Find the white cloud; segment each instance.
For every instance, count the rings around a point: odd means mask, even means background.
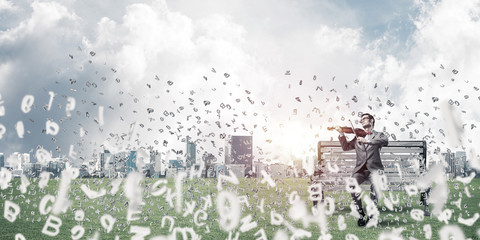
[[[380,97],[384,104],[386,99],[391,99],[396,105],[391,108],[384,106],[378,109],[377,113],[381,116],[389,116],[390,121],[384,121],[389,132],[395,132],[397,136],[403,139],[408,138],[411,132],[417,139],[429,136],[428,141],[433,140],[430,150],[439,147],[443,149],[456,147],[448,140],[454,133],[446,130],[451,128],[445,122],[441,103],[450,101],[456,108],[452,110],[461,120],[456,124],[465,127],[465,134],[459,137],[463,139],[464,147],[468,148],[475,147],[480,140],[477,136],[477,128],[471,129],[471,124],[478,125],[479,117],[475,106],[479,103],[478,92],[473,88],[478,84],[473,79],[480,74],[479,70],[473,65],[480,60],[480,45],[477,40],[479,36],[480,23],[478,19],[479,4],[474,1],[464,1],[460,2],[446,0],[438,2],[416,2],[417,6],[422,11],[415,21],[417,28],[411,39],[413,45],[410,51],[397,55],[378,58],[368,67],[362,71],[361,78],[375,80],[379,87],[388,86],[390,91],[382,93],[370,87],[366,94]],[[414,124],[407,124],[413,120]],[[442,131],[448,135],[443,136]],[[399,126],[393,125],[398,122]]]
[[[5,0],[0,0],[0,12],[3,11],[8,11],[13,12],[17,10],[18,9],[11,1]]]
[[[403,75],[405,72],[405,67],[403,62],[395,57],[391,55],[387,55],[384,59],[378,57],[373,60],[370,65],[363,69],[361,74],[359,76],[360,79],[381,81],[388,84],[393,84],[402,82]]]
[[[361,29],[341,28],[331,28],[327,26],[322,26],[321,28],[315,31],[314,37],[319,47],[327,52],[343,52],[350,53],[356,51],[359,47],[361,33]]]
[[[46,31],[50,32],[54,27],[56,31],[66,30],[67,26],[63,25],[66,24],[59,21],[64,19],[69,20],[75,20],[76,16],[70,12],[63,6],[57,3],[53,2],[49,2],[43,3],[35,1],[31,5],[33,12],[32,17],[20,23],[16,28],[7,30],[0,35],[0,42],[4,44],[9,43],[16,41],[20,38],[24,38],[27,36],[31,37],[34,36],[41,36],[46,33]]]
[[[425,6],[426,14],[416,22],[418,30],[414,36],[418,46],[415,50],[418,54],[423,55],[419,60],[423,61],[440,62],[446,66],[450,66],[458,68],[458,70],[466,69],[462,74],[467,78],[472,78],[476,75],[471,71],[476,71],[476,64],[480,59],[479,53],[480,49],[480,44],[477,40],[480,36],[479,28],[480,24],[479,18],[480,4],[475,1],[465,1],[459,2],[447,0],[431,6]]]

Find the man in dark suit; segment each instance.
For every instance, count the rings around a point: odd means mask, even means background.
[[[365,137],[356,136],[353,140],[349,141],[348,142],[341,128],[337,126],[336,130],[340,133],[339,138],[344,151],[355,149],[356,153],[356,166],[354,169],[352,176],[359,184],[361,184],[370,178],[371,173],[376,172],[382,174],[384,169],[380,156],[380,151],[382,147],[388,145],[388,138],[385,134],[373,130],[375,123],[374,117],[371,114],[365,113],[361,115],[360,122],[367,133]],[[360,215],[358,222],[358,226],[366,226],[367,220],[362,206],[362,202],[359,197],[361,193],[352,193],[352,197]],[[370,196],[375,203],[377,200],[373,182],[372,183]]]

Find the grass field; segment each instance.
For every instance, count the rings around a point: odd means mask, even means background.
[[[90,239],[97,233],[98,239],[129,239],[135,234],[129,233],[133,225],[151,229],[146,239],[169,234],[169,225],[161,227],[162,217],[171,216],[175,221],[174,226],[181,228],[191,227],[203,239],[229,239],[229,234],[220,228],[218,211],[216,207],[216,200],[218,195],[216,179],[185,179],[183,183],[183,209],[179,214],[167,201],[165,195],[152,196],[151,186],[160,179],[143,179],[141,186],[144,204],[139,219],[128,223],[126,216],[128,201],[123,191],[124,179],[116,195],[110,195],[112,179],[74,179],[70,188],[69,199],[73,202],[66,213],[57,215],[62,221],[59,234],[51,238],[41,232],[50,214],[41,215],[39,209],[40,200],[47,194],[56,196],[60,180],[50,180],[48,186],[41,190],[38,186],[38,179],[30,179],[31,184],[24,195],[19,191],[20,179],[13,179],[9,188],[0,191],[0,212],[5,213],[5,202],[9,201],[18,205],[21,210],[14,222],[7,221],[5,217],[0,217],[0,239],[15,239],[15,234],[20,233],[27,239],[72,239],[72,229],[84,228],[85,232],[82,239]],[[277,186],[273,188],[257,179],[241,179],[238,185],[227,183],[223,185],[223,191],[233,192],[238,196],[246,196],[249,206],[241,203],[241,218],[252,215],[251,221],[258,225],[241,233],[242,222],[232,231],[232,238],[239,232],[239,239],[258,239],[260,235],[254,235],[263,228],[268,239],[273,239],[278,231],[293,235],[284,225],[273,225],[271,219],[271,211],[282,215],[287,223],[311,233],[310,239],[318,239],[320,235],[320,227],[313,223],[307,226],[298,221],[293,221],[288,213],[290,208],[289,197],[294,190],[308,205],[309,210],[313,204],[308,200],[308,179],[275,179]],[[409,197],[402,192],[398,192],[400,201],[392,211],[385,208],[383,201],[379,203],[380,219],[378,226],[373,228],[357,227],[355,218],[350,215],[350,195],[344,192],[327,192],[326,196],[332,197],[335,201],[335,211],[332,216],[327,216],[328,224],[328,233],[332,235],[332,239],[351,239],[352,234],[361,239],[378,239],[381,234],[390,232],[394,229],[404,228],[401,234],[404,239],[426,239],[424,226],[431,225],[432,239],[440,239],[438,232],[447,224],[434,217],[425,217],[422,222],[414,220],[410,214],[412,209],[424,209],[419,204],[419,196]],[[475,221],[471,227],[458,222],[458,217],[471,218],[479,211],[480,191],[480,179],[475,179],[467,186],[472,197],[466,197],[464,183],[449,182],[449,199],[444,207],[454,211],[448,223],[460,227],[466,238],[479,239],[476,232],[480,227],[480,221]],[[198,228],[195,224],[193,214],[184,215],[185,210],[193,200],[196,204],[192,213],[204,208],[207,215],[201,222],[206,223]],[[80,188],[83,183],[96,191],[103,188],[107,191],[106,195],[93,199],[88,198]],[[111,232],[107,233],[100,223],[100,217],[107,213],[116,219]],[[84,211],[84,220],[75,219],[75,212],[80,209]],[[338,218],[345,218],[346,230],[339,229]],[[169,179],[166,186],[175,192],[175,179]],[[205,199],[209,194],[213,205],[205,207]],[[262,198],[264,202],[264,214],[260,209]],[[461,198],[460,209],[454,202]],[[177,234],[177,239],[182,239],[181,234]]]

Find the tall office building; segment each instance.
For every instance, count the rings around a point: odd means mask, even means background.
[[[96,158],[92,158],[89,160],[88,169],[89,175],[92,175],[95,171],[96,173],[96,168],[95,166],[98,160]]]
[[[4,159],[4,154],[2,153],[0,153],[0,169],[2,166],[3,168],[5,164]]]
[[[262,177],[262,170],[266,172],[267,168],[268,167],[264,164],[260,162],[256,162],[253,164],[254,168],[254,176],[256,177],[260,177],[258,178]]]
[[[456,173],[456,166],[455,161],[454,154],[450,152],[445,152],[447,153],[441,153],[442,157],[444,157],[445,161],[448,165],[448,169],[447,169],[446,173],[450,174],[451,177],[454,177]]]
[[[202,157],[202,160],[204,164],[205,177],[209,177],[209,171],[214,171],[214,165],[217,160],[215,156],[213,154],[209,153],[204,153]]]
[[[22,155],[21,153],[22,165],[25,164],[26,164],[31,162],[30,153],[23,153]]]
[[[188,136],[187,135],[187,140],[186,153],[187,151],[186,160],[186,167],[188,168],[193,165],[196,164],[196,144],[193,142],[192,142],[190,137]]]
[[[48,171],[48,165],[42,165],[41,163],[35,162],[37,163],[32,163],[24,165],[25,176],[30,177],[36,178],[39,177],[42,170],[44,171]]]
[[[136,163],[137,153],[136,151],[130,151],[130,153],[126,162],[126,170],[127,174],[134,171],[137,171],[137,167]]]
[[[127,173],[127,163],[129,156],[129,152],[121,152],[112,156],[114,163],[116,175],[116,177],[126,177]]]
[[[455,160],[456,176],[465,176],[467,171],[468,171],[467,166],[466,152],[464,151],[459,151],[455,152]]]
[[[112,160],[113,162],[112,155],[109,150],[105,150],[103,151],[105,152],[101,153],[99,167],[98,171],[99,169],[100,176],[108,176],[112,175],[110,174],[112,170],[113,166],[111,166],[111,164]]]
[[[65,169],[66,165],[65,160],[60,158],[56,158],[47,163],[47,171],[51,173],[52,173],[54,178],[59,177],[61,176],[61,172]]]
[[[245,172],[247,173],[252,170],[253,150],[252,136],[232,136],[231,141],[231,164],[244,164],[245,166]]]
[[[153,167],[153,170],[155,177],[163,177],[165,176],[165,172],[166,166],[165,160],[162,160],[161,155],[162,154],[157,151],[151,151],[150,154],[150,162]]]
[[[225,163],[226,165],[230,165],[232,162],[231,147],[232,143],[231,141],[231,137],[229,137],[226,139],[225,146]]]

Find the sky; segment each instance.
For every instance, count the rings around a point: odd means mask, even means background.
[[[438,151],[466,151],[469,159],[480,169],[479,140],[480,69],[476,65],[480,59],[480,2],[472,0],[456,1],[325,1],[225,1],[217,0],[199,1],[131,0],[109,1],[16,1],[0,0],[0,151],[7,156],[14,152],[30,152],[34,157],[39,149],[45,149],[53,157],[66,156],[78,165],[96,158],[105,148],[114,152],[136,149],[157,150],[170,157],[185,155],[185,139],[188,135],[196,142],[199,155],[208,152],[223,160],[226,140],[231,135],[252,135],[255,160],[267,163],[282,162],[287,163],[294,157],[302,158],[315,157],[317,141],[335,139],[338,133],[325,130],[330,126],[348,126],[351,119],[358,128],[359,113],[368,112],[376,117],[376,130],[388,133],[391,140],[427,140],[430,160],[435,160]]]

